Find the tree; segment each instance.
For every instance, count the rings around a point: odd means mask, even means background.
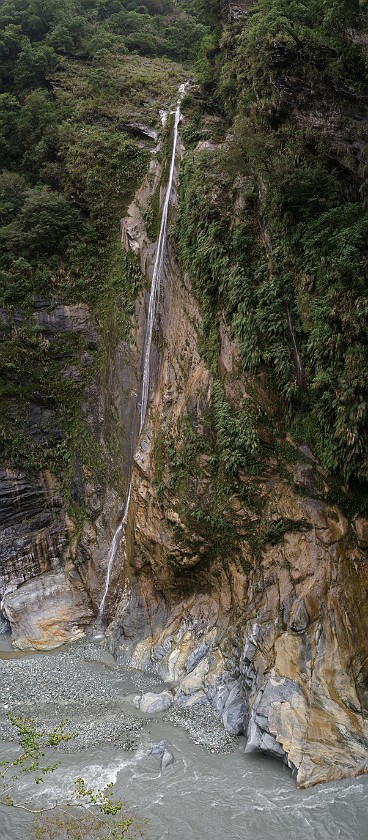
[[[51,47],[44,43],[33,45],[26,39],[24,39],[24,45],[17,59],[14,74],[16,87],[23,91],[29,90],[35,87],[45,85],[49,75],[55,68],[57,64],[57,55]]]
[[[112,783],[102,790],[87,787],[82,777],[75,779],[73,793],[62,801],[51,802],[43,806],[38,806],[32,793],[26,798],[19,798],[18,781],[25,773],[36,786],[42,784],[47,776],[55,771],[59,765],[59,761],[47,763],[46,752],[47,748],[55,748],[77,736],[65,730],[65,721],[61,721],[50,731],[37,729],[34,720],[7,714],[9,720],[16,730],[18,743],[21,751],[16,757],[0,762],[0,804],[12,808],[19,808],[27,811],[34,815],[34,840],[85,840],[128,840],[139,833],[142,837],[141,827],[131,816],[126,814],[121,800],[115,797]]]
[[[74,43],[68,27],[59,23],[49,34],[47,38],[47,42],[58,54],[74,55]]]
[[[0,225],[10,223],[22,206],[26,185],[23,178],[18,173],[4,170],[0,175]]]
[[[16,98],[6,93],[0,95],[0,160],[2,166],[8,164],[9,160],[13,159],[15,150],[17,147],[17,120],[20,106]]]
[[[24,193],[24,201],[16,217],[11,222],[0,229],[0,240],[5,250],[19,254],[19,251],[26,256],[43,256],[63,251],[69,234],[79,225],[78,214],[63,195],[51,189],[47,186],[42,185],[31,189],[26,189]]]
[[[121,207],[126,206],[127,195],[132,195],[135,186],[143,175],[147,161],[147,152],[141,148],[130,138],[117,131],[113,132],[97,126],[87,126],[76,129],[68,123],[64,123],[61,130],[61,136],[64,161],[65,183],[65,192],[77,206],[88,212],[95,225],[101,229],[110,225],[112,220],[118,219]],[[97,73],[95,68],[91,72]]]

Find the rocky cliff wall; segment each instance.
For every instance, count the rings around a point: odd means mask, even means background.
[[[19,647],[48,648],[78,637],[96,614],[104,587],[108,550],[125,501],[124,497],[129,479],[135,425],[137,394],[139,384],[143,302],[142,297],[137,303],[133,342],[105,340],[101,363],[94,358],[101,349],[102,341],[86,305],[62,306],[38,310],[34,315],[44,341],[53,342],[66,335],[84,338],[80,356],[74,355],[72,364],[63,373],[72,386],[80,376],[80,367],[87,365],[92,371],[81,392],[78,427],[73,433],[73,453],[67,473],[58,477],[47,470],[2,468],[0,475],[0,516],[1,528],[0,589],[3,613],[11,624],[14,644]],[[24,428],[30,436],[53,433],[57,422],[56,409],[48,410],[46,431],[40,411],[24,417]]]
[[[140,668],[152,668],[175,685],[175,701],[181,706],[210,702],[218,709],[228,730],[247,735],[247,750],[261,749],[282,759],[294,770],[298,784],[305,786],[326,780],[366,772],[368,755],[367,690],[368,571],[364,520],[356,519],[353,526],[338,508],[327,503],[328,481],[309,449],[287,442],[292,458],[269,456],[256,478],[243,473],[235,492],[223,502],[230,533],[219,540],[217,523],[209,519],[204,530],[193,514],[206,510],[207,501],[216,505],[210,447],[216,448],[209,420],[214,379],[199,352],[202,320],[187,277],[181,273],[170,252],[166,262],[157,339],[161,354],[149,414],[134,458],[131,503],[126,539],[124,592],[106,635],[116,654]],[[238,349],[222,321],[217,366],[229,398],[238,405],[246,397],[250,382],[240,374]],[[251,481],[261,505],[244,502]],[[190,424],[191,449],[182,444],[185,425]],[[268,402],[261,382],[256,382],[258,398]],[[184,462],[177,458],[178,450],[184,452]]]
[[[105,641],[118,657],[140,668],[151,668],[173,684],[178,706],[210,703],[218,710],[228,731],[246,734],[247,750],[262,749],[286,762],[302,786],[367,771],[368,739],[367,707],[368,669],[367,646],[368,616],[367,524],[361,518],[350,523],[337,507],[327,503],[328,480],[307,447],[299,447],[276,427],[277,447],[269,445],[270,435],[261,419],[255,426],[267,445],[260,469],[238,471],[236,482],[225,481],[217,447],[221,429],[213,414],[214,398],[221,384],[223,405],[235,411],[255,396],[264,413],[273,416],[272,394],[263,375],[252,378],[241,373],[238,347],[221,318],[210,362],[203,350],[203,321],[187,275],[178,268],[170,247],[167,254],[152,360],[151,401],[143,433],[135,447],[137,401],[145,308],[143,296],[138,299],[131,342],[110,347],[105,375],[93,378],[85,393],[84,418],[112,475],[111,434],[116,433],[120,484],[96,477],[76,455],[70,492],[85,513],[79,522],[68,517],[55,479],[46,473],[3,473],[5,527],[3,547],[4,608],[18,646],[50,647],[78,636],[96,614],[106,571],[106,559],[114,528],[122,515],[132,456],[132,496],[126,532],[115,561],[107,611],[110,621]],[[148,276],[152,270],[152,254],[141,210],[150,192],[158,188],[159,170],[153,165],[150,190],[145,184],[122,226],[124,246],[138,253]],[[236,452],[237,441],[230,436],[227,445]]]

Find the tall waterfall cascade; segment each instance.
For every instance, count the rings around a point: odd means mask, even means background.
[[[131,494],[131,480],[129,484],[128,492],[122,520],[117,527],[114,534],[108,557],[108,562],[106,578],[104,591],[99,608],[98,615],[98,621],[100,624],[103,620],[105,603],[109,588],[111,575],[114,561],[116,553],[124,527],[125,528],[127,520]]]
[[[170,169],[162,210],[160,229],[157,245],[151,285],[143,353],[143,367],[139,432],[139,436],[143,429],[148,407],[150,379],[150,361],[153,332],[159,297],[166,248],[168,215],[174,178],[175,164],[178,140],[178,131],[181,114],[181,103],[187,85],[183,83],[179,88],[179,95],[174,116],[172,151]],[[109,588],[114,561],[121,537],[127,522],[131,493],[131,479],[130,479],[125,507],[122,519],[115,531],[109,552],[105,586],[98,613],[98,621],[102,624],[104,617],[105,603]]]
[[[150,375],[150,356],[151,350],[153,329],[159,295],[162,272],[166,247],[168,213],[170,202],[174,173],[178,136],[178,129],[180,118],[180,111],[181,101],[185,91],[185,84],[179,88],[179,98],[175,113],[172,150],[172,154],[169,177],[162,210],[161,222],[152,279],[144,347],[144,360],[142,386],[140,424],[139,433],[142,431],[146,415],[148,402]]]

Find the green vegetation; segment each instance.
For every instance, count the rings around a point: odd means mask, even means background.
[[[2,396],[0,407],[0,443],[5,464],[21,464],[24,469],[49,469],[64,479],[64,496],[72,512],[68,486],[71,470],[71,454],[76,452],[84,465],[99,480],[106,479],[106,463],[88,424],[81,416],[80,406],[85,396],[85,391],[94,376],[102,375],[107,364],[109,349],[121,339],[129,339],[130,328],[135,298],[142,285],[143,279],[137,259],[133,255],[122,250],[118,243],[111,247],[106,257],[109,265],[101,302],[95,316],[98,334],[87,324],[83,331],[58,332],[57,327],[45,332],[26,309],[24,316],[15,316],[8,310],[8,326],[0,342],[0,384]],[[73,302],[83,291],[76,275],[65,280]],[[112,464],[110,479],[118,482],[118,475]],[[115,442],[112,437],[109,443],[111,450]]]
[[[187,97],[186,156],[181,178],[181,200],[176,232],[179,253],[192,278],[209,325],[223,311],[239,341],[243,367],[254,375],[267,371],[269,385],[279,394],[277,409],[300,440],[310,442],[324,467],[347,482],[368,481],[367,247],[368,219],[366,204],[366,127],[360,116],[366,105],[365,83],[367,68],[364,33],[367,22],[367,4],[340,0],[326,4],[315,0],[295,4],[282,0],[261,0],[247,7],[247,15],[225,26],[220,41],[207,47],[201,93]]]
[[[233,409],[226,397],[222,386],[218,380],[213,387],[212,401],[213,411],[213,423],[218,451],[219,469],[230,480],[236,478],[241,470],[246,470],[250,473],[257,472],[257,457],[260,453],[260,443],[257,430],[254,403],[249,399],[245,399],[237,411]]]
[[[72,452],[102,481],[106,470],[93,435],[79,409],[94,376],[104,377],[110,351],[121,340],[129,340],[131,317],[142,280],[137,260],[121,251],[118,223],[147,168],[152,145],[136,128],[140,121],[157,127],[157,111],[175,100],[177,85],[195,69],[201,86],[186,95],[184,135],[186,151],[181,173],[181,197],[174,230],[178,253],[189,273],[205,319],[200,347],[213,375],[211,418],[199,444],[183,432],[170,469],[183,499],[195,478],[187,465],[208,454],[219,534],[226,494],[240,490],[245,474],[255,480],[271,453],[280,458],[280,430],[290,428],[296,440],[309,442],[327,470],[353,487],[357,497],[368,475],[367,291],[366,130],[362,115],[365,105],[366,54],[362,35],[367,21],[367,3],[356,0],[307,1],[263,0],[246,5],[246,16],[219,26],[221,4],[215,0],[149,0],[141,6],[136,0],[6,0],[0,8],[0,152],[3,170],[0,176],[0,305],[3,309],[0,348],[1,440],[4,463],[33,468],[49,467],[64,480],[64,496],[68,498]],[[227,397],[218,368],[220,320],[223,316],[239,341],[242,366],[254,383],[241,405]],[[87,303],[98,335],[91,343],[89,331],[49,333],[37,324],[37,312],[77,303]],[[159,219],[159,189],[144,212],[151,238],[157,235]],[[109,427],[111,459],[117,465],[118,417]],[[272,395],[273,407],[262,405],[261,388]],[[205,505],[196,515],[205,525],[210,515]],[[202,450],[206,435],[211,441],[211,453]],[[197,450],[188,460],[188,438]]]
[[[0,454],[5,463],[30,468],[49,468],[64,480],[64,495],[67,499],[72,453],[76,451],[88,469],[101,478],[104,468],[98,446],[80,410],[88,385],[96,374],[103,377],[110,350],[122,339],[129,339],[131,314],[143,280],[136,257],[123,253],[119,239],[119,222],[145,173],[151,156],[151,142],[133,128],[138,121],[157,127],[159,108],[171,105],[203,38],[211,29],[202,0],[177,4],[170,0],[149,0],[144,6],[135,0],[87,0],[6,0],[0,7],[0,162],[0,307],[2,311],[0,337]],[[90,326],[83,331],[44,330],[37,322],[37,311],[52,312],[59,304],[88,304],[99,338],[89,341]],[[152,235],[157,229],[157,200],[152,211]]]
[[[257,564],[266,546],[281,543],[288,532],[308,530],[310,524],[303,520],[296,521],[285,518],[269,518],[264,510],[267,496],[260,493],[259,486],[270,450],[270,444],[261,440],[258,434],[266,417],[254,414],[254,401],[249,399],[237,409],[227,399],[222,385],[219,380],[214,383],[212,397],[206,416],[193,422],[187,414],[178,428],[175,440],[162,431],[157,435],[154,454],[154,483],[159,501],[165,507],[173,507],[186,527],[186,532],[174,526],[176,544],[186,551],[197,553],[198,546],[190,545],[190,533],[202,538],[201,557],[207,563],[217,559],[226,564],[232,554],[238,559],[247,575],[253,567],[257,570]],[[294,448],[289,452],[286,444],[278,445],[270,435],[273,456],[278,453],[279,459],[277,470],[281,473],[286,453],[295,458]],[[239,542],[245,540],[250,547],[255,565],[243,559],[239,550]],[[185,571],[174,557],[171,562],[178,575],[178,586]],[[196,578],[192,575],[191,586],[195,588]]]
[[[19,749],[16,756],[0,762],[0,803],[5,806],[24,809],[34,815],[34,840],[83,840],[88,837],[97,840],[120,840],[142,836],[141,828],[133,817],[126,814],[122,801],[117,799],[111,783],[103,790],[87,787],[83,778],[79,777],[75,780],[73,793],[57,803],[38,804],[33,799],[32,790],[24,797],[19,796],[18,783],[25,774],[28,778],[28,782],[38,786],[61,765],[59,761],[48,762],[47,750],[53,749],[77,736],[65,731],[65,721],[61,721],[52,731],[41,730],[36,727],[34,720],[7,714],[8,719],[15,729]]]
[[[201,419],[190,418],[187,414],[179,425],[175,439],[162,430],[156,439],[154,457],[154,483],[159,500],[164,507],[173,506],[188,530],[186,534],[178,527],[175,534],[176,543],[189,551],[188,536],[191,532],[204,540],[201,551],[203,560],[222,559],[236,549],[239,539],[236,526],[240,524],[242,529],[247,528],[250,541],[254,542],[256,526],[243,508],[242,521],[238,523],[228,499],[235,493],[242,504],[260,514],[263,504],[256,489],[257,477],[262,468],[265,452],[258,438],[253,411],[254,407],[251,401],[236,410],[227,399],[222,385],[218,379],[213,386],[212,397],[207,411]]]
[[[21,752],[15,757],[0,762],[0,780],[1,788],[0,793],[1,803],[10,806],[16,805],[13,795],[20,774],[32,774],[35,784],[39,784],[43,782],[46,775],[53,772],[57,767],[59,763],[44,764],[45,748],[54,747],[73,738],[72,734],[65,731],[65,721],[61,721],[50,733],[36,729],[34,721],[8,713],[6,716],[16,731],[17,738]]]
[[[178,430],[178,439],[169,438],[163,433],[158,435],[155,446],[154,461],[154,482],[159,499],[165,507],[168,502],[168,497],[186,526],[205,540],[207,544],[202,556],[207,560],[209,552],[212,559],[226,549],[231,550],[236,540],[236,534],[224,515],[229,510],[228,499],[229,485],[220,473],[217,448],[213,449],[214,435],[211,426],[211,417],[207,417],[203,427],[195,429],[187,414]],[[178,528],[176,532],[176,544],[185,548],[188,537]]]

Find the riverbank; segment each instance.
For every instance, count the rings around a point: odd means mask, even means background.
[[[124,750],[138,748],[139,734],[151,721],[163,719],[184,729],[192,740],[203,748],[218,752],[228,752],[235,748],[236,739],[224,730],[220,717],[210,706],[194,706],[188,709],[171,709],[164,713],[145,714],[133,705],[132,698],[151,692],[158,694],[168,687],[159,677],[117,664],[111,654],[103,650],[99,642],[85,640],[47,653],[23,655],[15,660],[0,659],[0,723],[2,740],[14,740],[15,733],[6,716],[6,712],[34,719],[37,726],[51,729],[61,720],[66,720],[66,730],[77,734],[74,739],[62,745],[62,749],[73,753],[98,745],[109,743]],[[4,654],[10,655],[7,637],[2,635],[0,639]]]
[[[133,705],[132,698],[150,691],[159,694],[170,687],[153,674],[135,671],[117,663],[99,644],[85,640],[48,653],[38,653],[17,659],[0,661],[0,755],[12,753],[14,746],[14,731],[5,717],[7,711],[33,718],[37,726],[50,727],[62,719],[66,720],[66,728],[79,734],[52,755],[61,763],[42,785],[35,786],[26,776],[22,781],[25,792],[40,803],[69,795],[75,779],[81,775],[89,785],[101,788],[112,782],[132,813],[145,824],[145,840],[206,840],[226,836],[227,840],[272,840],[278,832],[286,840],[295,840],[296,835],[307,840],[366,840],[366,816],[368,804],[368,777],[320,785],[308,791],[297,790],[289,770],[280,763],[261,755],[244,755],[244,739],[227,734],[212,708],[205,705],[182,709],[172,706],[164,713],[145,714]],[[32,835],[32,815],[0,805],[0,840],[21,840]],[[0,635],[0,648],[7,649],[9,640]],[[167,764],[163,763],[163,750],[167,751]]]

